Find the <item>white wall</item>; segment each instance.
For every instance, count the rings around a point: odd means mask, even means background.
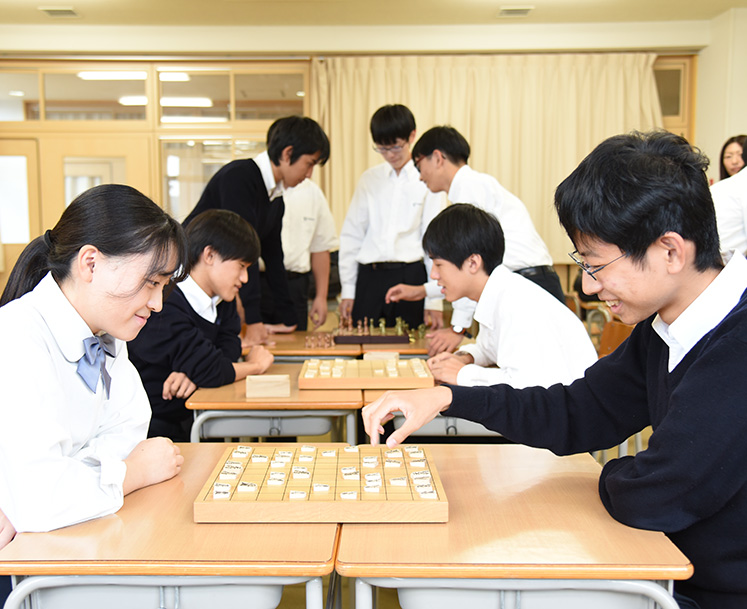
[[[711,159],[710,177],[717,180],[719,173],[719,154],[724,141],[732,135],[747,134],[747,9],[732,9],[711,21],[711,42],[700,54],[698,60],[698,71],[695,142]]]

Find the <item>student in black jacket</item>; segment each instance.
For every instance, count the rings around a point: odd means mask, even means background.
[[[185,406],[185,400],[198,387],[215,387],[231,383],[252,374],[261,374],[271,365],[274,356],[262,346],[253,346],[245,361],[238,362],[241,355],[240,321],[235,302],[241,286],[247,282],[249,268],[257,261],[259,254],[259,238],[250,225],[235,213],[227,210],[209,210],[197,216],[186,229],[189,251],[190,275],[174,288],[165,301],[160,312],[152,314],[148,323],[136,338],[128,344],[130,358],[139,372],[150,401],[152,413],[148,436],[166,436],[175,441],[188,441],[193,415]]]
[[[285,208],[282,196],[284,188],[296,186],[311,176],[315,165],[323,165],[329,157],[329,141],[321,127],[309,117],[290,116],[276,120],[268,130],[266,151],[254,158],[232,161],[220,169],[210,180],[196,206],[184,221],[185,228],[200,212],[215,208],[234,211],[250,223],[257,233],[261,244],[261,255],[265,264],[265,276],[270,286],[278,312],[286,331],[293,331],[298,321],[293,302],[290,296],[284,263],[281,239],[282,220]],[[261,322],[259,268],[255,265],[250,268],[250,280],[240,293],[246,323],[245,344],[259,344],[267,339],[267,330]]]
[[[506,385],[476,388],[448,386],[419,391],[390,393],[363,410],[366,430],[377,444],[381,424],[400,410],[408,420],[386,442],[393,447],[437,414],[474,420],[514,441],[548,449],[560,455],[612,448],[651,424],[653,431],[646,450],[607,462],[599,479],[599,497],[611,516],[628,526],[664,532],[692,562],[695,573],[689,580],[675,583],[675,598],[683,609],[742,609],[747,606],[747,451],[747,375],[747,261],[740,252],[731,252],[725,265],[720,254],[715,214],[706,176],[707,159],[679,136],[664,132],[615,136],[600,144],[557,189],[555,199],[557,213],[576,250],[570,256],[582,268],[584,292],[598,295],[624,323],[637,324],[628,341],[587,369],[585,376],[569,385],[516,390]]]

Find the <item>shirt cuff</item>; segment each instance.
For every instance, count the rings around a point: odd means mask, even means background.
[[[443,300],[443,296],[441,293],[441,289],[435,281],[431,281],[424,285],[426,293],[427,298],[439,299]]]
[[[341,299],[355,299],[355,285],[349,286],[351,285],[343,285],[341,288]]]
[[[424,304],[424,308],[427,310],[443,312],[443,299],[437,298],[426,298]]]

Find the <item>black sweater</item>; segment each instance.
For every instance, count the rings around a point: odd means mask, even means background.
[[[628,340],[613,353],[588,368],[585,377],[566,387],[514,389],[506,385],[470,388],[452,387],[453,405],[443,414],[476,421],[516,442],[550,449],[559,456],[613,447],[650,424],[654,428],[647,451],[610,461],[603,468],[598,487],[603,505],[616,520],[636,528],[663,531],[694,564],[694,575],[689,581],[677,583],[675,589],[699,602],[703,609],[747,608],[747,410],[747,296],[743,295],[739,303],[720,324],[703,337],[670,374],[667,367],[669,349],[652,328],[653,317],[638,325]]]
[[[183,421],[192,418],[192,412],[186,409],[184,399],[174,398],[165,401],[162,396],[163,383],[172,371],[184,372],[197,387],[216,387],[231,383],[236,379],[233,364],[241,356],[240,321],[234,302],[222,302],[217,306],[218,316],[214,324],[199,316],[189,304],[178,285],[167,298],[161,311],[153,314],[135,339],[127,343],[130,359],[140,374],[152,408],[152,418],[170,422]]]
[[[225,209],[235,212],[248,221],[256,231],[260,239],[261,253],[266,269],[265,276],[270,286],[278,313],[286,325],[297,324],[297,316],[291,299],[285,270],[281,237],[282,221],[285,208],[282,198],[270,201],[260,169],[252,158],[229,162],[212,176],[195,207],[183,222],[185,227],[200,213],[209,209]],[[258,264],[249,267],[249,281],[241,288],[240,295],[245,311],[245,319],[248,324],[261,322],[260,307],[261,292]]]

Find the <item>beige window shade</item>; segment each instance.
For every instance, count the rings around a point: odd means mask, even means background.
[[[635,129],[646,130],[662,126],[662,117],[652,68],[656,55],[648,53],[544,54],[473,56],[362,56],[318,58],[311,61],[310,115],[321,123],[331,140],[331,161],[321,169],[320,181],[327,194],[337,223],[340,228],[360,173],[383,159],[371,149],[369,118],[378,107],[390,103],[404,103],[414,112],[420,134],[434,125],[451,124],[467,138],[472,148],[470,164],[476,170],[491,174],[523,200],[556,261],[565,263],[569,241],[559,226],[553,208],[553,190],[600,141],[609,136]]]

